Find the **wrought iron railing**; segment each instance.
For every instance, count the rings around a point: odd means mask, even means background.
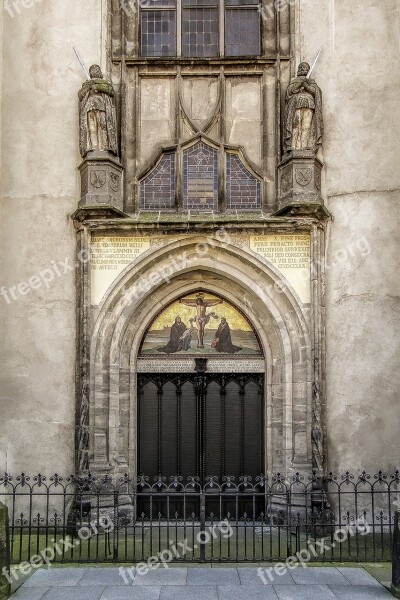
[[[56,474],[50,477],[21,475],[16,477],[6,474],[0,478],[0,500],[9,506],[12,562],[31,561],[33,556],[46,556],[45,562],[63,563],[126,562],[147,562],[149,558],[163,556],[166,561],[197,562],[237,562],[280,561],[300,553],[315,562],[342,561],[390,561],[395,511],[400,505],[400,471],[388,475],[381,472],[372,476],[364,472],[357,476],[347,473],[339,477],[332,474],[304,476],[298,473],[287,478],[280,474],[255,478],[241,477],[238,482],[229,476],[220,481],[215,477],[208,477],[203,485],[194,477],[158,477],[151,481],[143,475],[135,481],[126,475],[114,481],[109,477],[62,477]]]

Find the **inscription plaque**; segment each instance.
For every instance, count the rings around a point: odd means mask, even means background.
[[[258,254],[275,266],[297,293],[303,303],[307,304],[311,302],[311,238],[309,233],[299,233],[297,234],[272,234],[260,236],[250,236],[250,246],[251,250]]]
[[[142,254],[150,248],[150,237],[117,236],[93,236],[91,242],[91,304],[97,306],[101,301],[106,292],[124,269]]]
[[[207,363],[207,372],[212,373],[263,373],[265,370],[265,359],[255,359],[250,357],[245,359],[230,359],[208,358]],[[140,373],[152,372],[157,373],[167,372],[174,373],[195,373],[195,363],[194,359],[145,359],[139,358],[137,364],[137,372]]]

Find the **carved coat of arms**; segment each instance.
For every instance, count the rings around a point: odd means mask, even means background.
[[[106,181],[106,171],[104,170],[95,170],[91,172],[90,179],[91,185],[96,188],[100,188],[104,186]]]
[[[120,182],[120,177],[119,175],[112,172],[110,174],[110,186],[113,191],[116,192],[119,190]]]
[[[310,184],[312,180],[313,172],[312,174],[312,169],[308,168],[298,168],[300,169],[296,169],[295,177],[298,184],[302,186],[306,186]]]

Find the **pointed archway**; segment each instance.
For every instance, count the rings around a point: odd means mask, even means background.
[[[313,388],[311,359],[312,351],[307,316],[296,294],[273,266],[224,240],[211,236],[206,245],[203,237],[192,235],[183,240],[174,241],[144,257],[121,274],[102,302],[93,331],[90,353],[89,430],[89,453],[90,469],[102,472],[135,472],[137,439],[137,377],[139,348],[145,332],[158,313],[178,298],[205,289],[224,298],[246,314],[258,333],[263,355],[263,362],[266,381],[264,397],[265,431],[265,466],[268,471],[312,470],[313,461],[312,428],[312,398]]]

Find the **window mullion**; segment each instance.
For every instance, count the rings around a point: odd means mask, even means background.
[[[220,29],[219,34],[219,54],[221,57],[224,56],[225,52],[225,0],[219,0],[219,20],[220,26],[219,24]]]
[[[182,56],[182,0],[177,0],[176,8],[177,12],[177,33],[176,31],[177,39],[177,45],[176,43],[177,51],[177,56],[180,57]]]

